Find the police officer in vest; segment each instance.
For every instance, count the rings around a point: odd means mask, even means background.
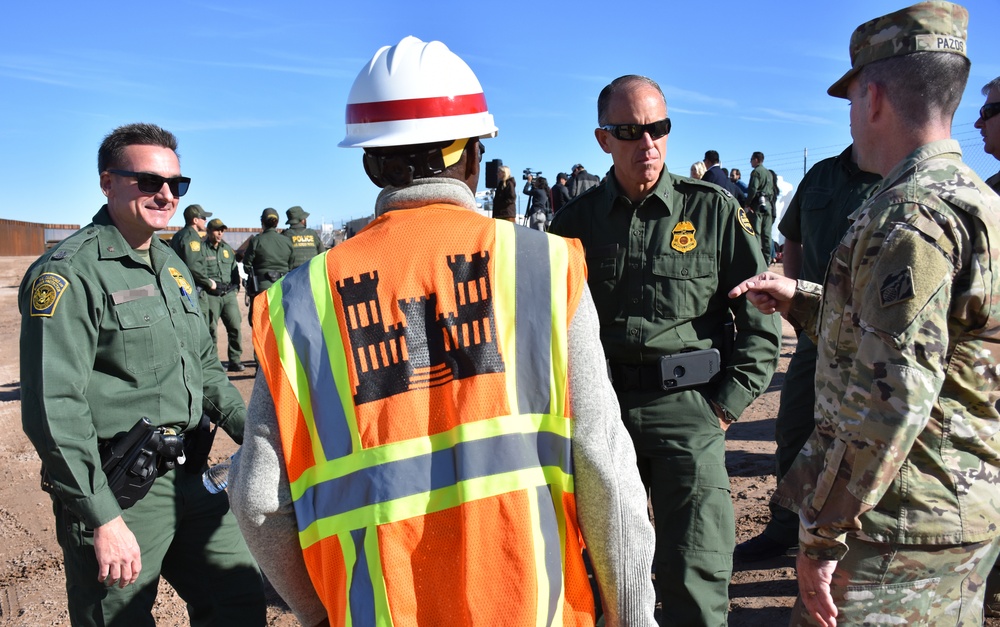
[[[219,219],[213,219],[207,223],[207,232],[203,247],[205,275],[211,280],[215,287],[203,290],[201,296],[202,309],[207,321],[213,344],[217,343],[217,328],[220,318],[226,328],[228,341],[227,348],[229,372],[242,372],[246,369],[242,362],[241,321],[237,296],[240,286],[240,275],[233,248],[223,238],[227,226]]]
[[[575,242],[478,215],[474,210],[484,139],[497,133],[478,79],[464,62],[441,43],[408,38],[379,50],[358,76],[348,98],[347,135],[340,146],[364,148],[364,170],[381,191],[375,205],[376,219],[356,236],[324,254],[323,273],[298,268],[261,296],[255,309],[254,341],[261,366],[253,391],[247,437],[231,471],[230,496],[241,527],[269,580],[303,623],[360,624],[483,625],[594,624],[595,608],[581,554],[581,534],[594,564],[609,625],[653,625],[654,595],[650,580],[653,538],[632,446],[621,422],[601,351],[597,315],[586,283],[583,249]],[[424,111],[391,106],[395,100],[424,103]]]
[[[104,139],[98,153],[99,184],[108,201],[89,224],[46,253],[28,269],[20,287],[22,423],[42,462],[43,488],[52,495],[57,539],[63,551],[70,622],[73,626],[150,625],[161,574],[185,601],[192,625],[264,625],[266,616],[262,580],[229,509],[226,493],[210,494],[200,480],[208,455],[202,421],[204,415],[239,443],[243,435],[246,410],[242,398],[223,372],[193,293],[191,273],[154,233],[167,225],[191,180],[181,175],[175,135],[153,124],[131,124],[115,129]]]
[[[257,295],[267,289],[289,271],[293,262],[293,247],[290,240],[277,231],[279,216],[274,208],[266,208],[261,215],[262,232],[254,236],[248,243],[243,258],[244,270],[247,276],[247,289],[250,300],[250,323],[253,324],[253,301]]]
[[[287,218],[286,223],[289,227],[282,234],[291,240],[293,248],[293,259],[290,269],[293,269],[309,261],[312,257],[327,250],[321,241],[320,234],[306,226],[306,219],[310,214],[298,206],[293,206],[286,211]]]
[[[212,212],[207,212],[198,204],[190,204],[184,211],[185,226],[176,232],[170,239],[170,246],[193,272],[201,271],[203,261],[201,252],[202,240],[201,232],[206,228],[206,219],[212,216]]]

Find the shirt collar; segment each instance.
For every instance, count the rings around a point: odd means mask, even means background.
[[[614,166],[608,171],[604,192],[609,214],[612,209],[620,206],[632,209],[650,202],[659,202],[666,209],[667,213],[671,213],[671,204],[670,199],[673,188],[673,182],[665,163],[660,177],[651,191],[640,201],[633,203],[623,192],[614,174]]]
[[[900,179],[908,175],[919,163],[935,157],[946,157],[961,160],[962,154],[960,144],[952,139],[945,139],[931,142],[921,146],[912,152],[893,168],[883,179],[882,189],[889,189]]]

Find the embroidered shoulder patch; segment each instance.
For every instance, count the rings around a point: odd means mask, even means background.
[[[68,288],[69,284],[67,279],[55,273],[43,273],[33,281],[30,302],[30,317],[52,317],[63,292]]]
[[[911,269],[907,267],[885,276],[879,289],[879,295],[882,308],[887,307],[910,300],[915,297]]]
[[[201,243],[199,240],[195,239],[196,240],[191,240],[189,245],[192,252],[200,252],[201,250]]]
[[[697,245],[695,237],[696,230],[692,222],[688,221],[681,221],[673,228],[672,235],[671,248],[681,253],[685,253],[695,249]]]
[[[227,259],[230,257],[228,249],[223,249],[223,257]]]
[[[175,280],[180,288],[189,295],[194,293],[190,284],[180,271],[172,267],[168,269],[171,275]]]
[[[737,216],[738,216],[738,221],[740,225],[746,233],[752,236],[756,237],[756,234],[744,208],[739,208]]]

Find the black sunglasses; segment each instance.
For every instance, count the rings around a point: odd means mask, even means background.
[[[985,121],[991,118],[1000,113],[1000,102],[996,102],[983,105],[980,110],[980,116],[983,121]]]
[[[117,174],[123,176],[132,177],[136,179],[139,190],[144,193],[153,194],[159,193],[165,182],[169,185],[170,192],[175,197],[181,197],[187,193],[191,180],[189,177],[179,176],[168,178],[153,173],[143,172],[138,172],[115,169],[107,169],[109,173]]]
[[[645,133],[649,133],[651,139],[655,140],[668,135],[671,129],[671,122],[669,118],[664,119],[648,124],[616,124],[604,125],[599,128],[608,132],[617,139],[627,141],[640,140]]]

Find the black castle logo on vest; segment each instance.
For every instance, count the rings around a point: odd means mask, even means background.
[[[437,313],[437,294],[397,300],[406,321],[386,327],[378,296],[378,271],[337,282],[337,289],[342,298],[351,351],[359,381],[354,398],[358,405],[389,397],[407,391],[443,385],[451,381],[484,374],[505,372],[504,362],[497,348],[496,327],[488,269],[489,253],[484,251],[468,257],[464,255],[446,258],[453,279],[457,312]]]

